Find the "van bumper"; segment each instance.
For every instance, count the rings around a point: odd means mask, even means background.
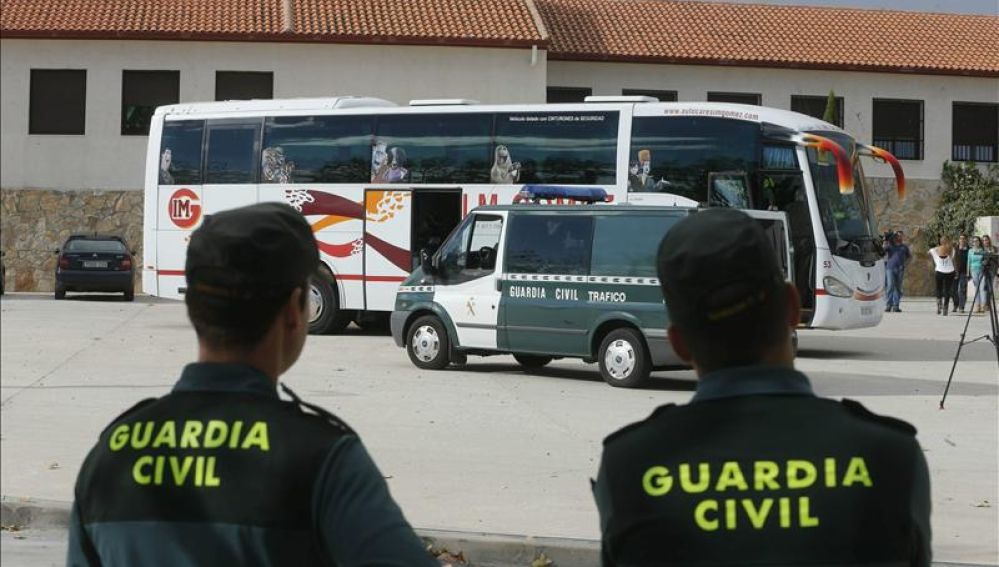
[[[390,328],[392,337],[397,347],[405,347],[404,327],[407,319],[411,312],[407,311],[393,311],[390,316]]]

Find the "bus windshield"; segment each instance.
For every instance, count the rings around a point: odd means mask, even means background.
[[[854,190],[853,194],[842,194],[839,189],[835,159],[813,148],[807,150],[810,172],[815,189],[821,223],[831,252],[836,255],[855,260],[871,261],[878,257],[875,236],[877,232],[867,198],[864,176],[857,157],[855,142],[849,136],[837,133],[823,132],[817,134],[831,139],[842,146],[853,163]]]

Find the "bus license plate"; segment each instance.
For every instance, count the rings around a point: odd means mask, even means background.
[[[864,316],[872,316],[874,312],[872,307],[861,307],[861,315]]]
[[[86,268],[107,268],[109,262],[103,261],[84,261],[82,265]]]

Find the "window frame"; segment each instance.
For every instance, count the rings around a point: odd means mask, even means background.
[[[715,102],[733,104],[744,104],[756,106],[762,106],[762,93],[728,91],[707,91],[706,96],[707,102]],[[755,98],[755,102],[736,101],[724,100],[712,100],[713,98],[722,97],[750,97],[750,96]]]
[[[235,101],[240,100],[272,100],[274,97],[274,71],[244,71],[216,70],[215,75],[215,83],[214,100],[218,102],[231,100]],[[233,78],[237,76],[245,76],[268,77],[270,81],[270,91],[269,96],[265,97],[233,98],[220,98],[220,80],[224,77]]]
[[[121,75],[120,118],[120,136],[148,136],[152,116],[156,107],[171,104],[177,104],[180,100],[180,71],[165,69],[123,69]],[[171,101],[150,105],[127,104],[126,99],[126,89],[128,85],[127,77],[152,76],[159,74],[165,76],[169,75],[175,79],[175,92],[172,97],[166,95],[165,99],[173,99]],[[145,124],[143,131],[133,131],[128,127],[126,119],[128,106],[143,107],[152,106],[153,110],[149,115],[149,123]]]
[[[972,101],[952,101],[951,115],[952,125],[951,152],[951,160],[961,162],[988,163],[995,163],[999,162],[999,103]],[[958,105],[966,107],[982,107],[995,109],[997,116],[997,122],[994,126],[996,129],[996,138],[991,145],[992,149],[992,160],[976,160],[972,154],[972,159],[964,159],[957,157],[956,153],[957,141],[957,121],[954,115]],[[970,146],[977,146],[977,144],[966,144]]]
[[[592,87],[558,86],[546,86],[546,104],[573,104],[585,102],[585,97],[594,95]],[[585,93],[580,100],[564,101],[551,101],[551,94],[569,94],[571,93]]]
[[[650,96],[659,99],[660,102],[678,102],[678,91],[674,90],[641,89],[641,88],[622,88],[622,96]],[[659,95],[665,95],[667,98],[663,98]]]
[[[925,157],[925,101],[920,99],[882,98],[873,98],[872,103],[871,138],[874,145],[882,147],[894,155],[898,160],[915,161],[923,161]],[[879,143],[890,138],[879,138],[877,128],[877,107],[879,103],[918,103],[919,109],[918,126],[918,141],[916,145],[917,153],[915,157],[902,157],[895,150],[894,145],[896,137],[892,137],[889,144]]]
[[[820,95],[790,94],[790,110],[822,120],[822,115],[817,116],[795,109],[795,101],[810,101],[821,102],[823,109],[823,113],[828,100],[828,95],[824,96]],[[845,99],[841,96],[834,96],[838,121],[834,124],[840,128],[844,128],[845,118],[844,114],[845,110]]]
[[[28,135],[61,135],[82,136],[86,135],[87,91],[87,69],[79,69],[63,68],[59,69],[49,68],[31,68],[29,72],[28,115]],[[36,84],[36,76],[41,82],[41,75],[46,74],[61,74],[59,73],[71,74],[79,78],[82,74],[82,86],[79,122],[79,129],[62,129],[58,130],[52,129],[46,130],[34,118],[35,100],[36,96],[43,96],[39,91],[41,85]],[[62,120],[55,124],[65,124]]]

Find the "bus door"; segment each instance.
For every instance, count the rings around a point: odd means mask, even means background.
[[[361,277],[364,286],[365,310],[389,311],[393,309],[398,285],[412,272],[413,262],[411,249],[413,214],[413,197],[417,192],[407,188],[399,189],[381,189],[367,188],[364,195],[363,272]]]
[[[413,192],[412,232],[411,237],[412,268],[415,269],[420,264],[419,253],[425,248],[431,257],[455,227],[460,223],[462,216],[462,189],[421,189]]]
[[[763,172],[762,177],[763,206],[770,210],[786,212],[792,252],[792,271],[795,285],[801,297],[802,309],[802,324],[810,323],[814,315],[816,291],[816,248],[813,230],[813,220],[810,213],[805,186],[801,173]]]
[[[258,199],[258,187],[261,123],[261,119],[209,120],[206,125],[205,177],[202,196],[204,214],[211,214],[225,210],[256,203]]]

